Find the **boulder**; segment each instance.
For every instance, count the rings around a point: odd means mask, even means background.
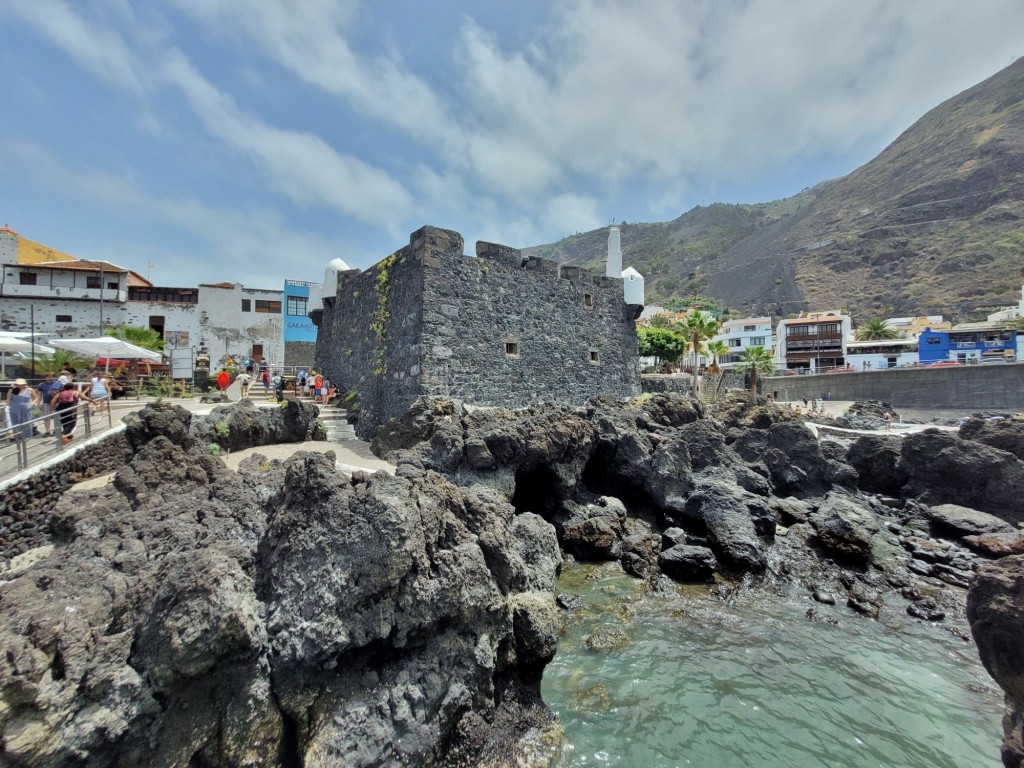
[[[1015,528],[1001,518],[973,509],[955,504],[939,504],[928,508],[926,513],[934,528],[937,533],[951,535],[958,537],[1007,532],[1014,532]]]
[[[1024,521],[1024,463],[1011,453],[994,448],[934,428],[908,435],[903,440],[898,471],[907,478],[902,494],[930,505],[952,503],[990,513],[1012,523]]]
[[[858,438],[847,450],[846,461],[858,474],[858,486],[861,490],[871,493],[877,493],[898,497],[907,478],[897,470],[899,462],[902,439],[898,437],[874,435],[865,435]]]
[[[1020,642],[1024,634],[1024,555],[1015,555],[1000,559],[981,568],[970,587],[967,596],[967,616],[982,663],[1006,695],[1007,713],[1003,720],[1004,734],[1002,757],[1004,766],[1024,766],[1024,643]]]
[[[816,437],[803,423],[776,423],[766,430],[751,429],[732,445],[739,455],[749,463],[761,462],[767,467],[777,495],[797,495],[802,498],[821,495],[836,485],[849,488],[856,487],[857,476],[855,470],[847,464],[825,456]]]
[[[700,522],[707,529],[709,545],[719,561],[728,567],[741,571],[763,571],[767,564],[765,540],[770,541],[775,533],[775,518],[764,500],[728,482],[727,477],[701,477],[694,491],[687,500],[683,512],[686,517]]]
[[[215,407],[209,415],[194,417],[189,427],[188,444],[203,452],[210,445],[216,445],[225,450],[236,451],[263,445],[300,442],[315,438],[322,438],[322,427],[318,426],[319,409],[310,403],[296,399],[287,400],[283,407],[259,407],[250,400],[244,399],[230,405]]]
[[[1024,422],[1018,419],[1008,418],[989,420],[975,417],[967,420],[959,427],[959,436],[964,439],[973,440],[984,444],[1013,454],[1020,460],[1024,461]]]
[[[872,547],[872,537],[880,528],[877,518],[869,509],[857,503],[847,496],[831,492],[809,519],[815,531],[817,540],[824,550],[842,559],[866,561],[870,558]]]
[[[1013,555],[1024,555],[1024,535],[1016,531],[1003,532],[964,536],[963,539],[964,543],[976,552],[990,558],[998,558]]]
[[[718,564],[713,552],[706,547],[678,544],[661,552],[658,558],[658,564],[662,571],[671,578],[683,581],[705,581],[717,571]]]

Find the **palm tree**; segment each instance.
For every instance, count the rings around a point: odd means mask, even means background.
[[[898,335],[897,331],[889,326],[885,319],[875,317],[856,330],[855,336],[858,341],[883,340],[895,339]]]
[[[720,358],[728,353],[728,347],[724,341],[718,340],[709,342],[706,346],[708,353],[712,355],[712,362],[708,369],[711,374],[719,377],[715,384],[712,393],[712,401],[716,400],[722,371],[718,363]]]
[[[122,324],[116,327],[109,327],[104,330],[106,334],[152,351],[161,352],[164,347],[164,340],[160,333],[149,327],[141,327]]]
[[[719,323],[709,314],[700,311],[696,311],[686,316],[685,320],[680,329],[686,339],[690,344],[694,358],[692,391],[695,396],[699,396],[700,382],[697,363],[697,358],[701,354],[704,341],[714,336],[719,331]]]
[[[39,353],[34,359],[34,368],[37,374],[45,375],[51,373],[58,375],[61,370],[83,370],[91,367],[94,362],[72,351],[63,349],[57,349],[51,354]]]
[[[758,378],[763,375],[770,375],[774,370],[774,362],[771,354],[762,347],[750,347],[741,351],[739,363],[737,369],[750,374],[750,383],[749,404],[756,404]]]

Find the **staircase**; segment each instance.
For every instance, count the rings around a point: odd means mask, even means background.
[[[353,426],[346,421],[347,413],[345,409],[332,406],[320,406],[320,421],[326,429],[326,441],[338,442],[357,439]]]

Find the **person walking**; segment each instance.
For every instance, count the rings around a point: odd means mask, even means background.
[[[109,378],[106,373],[96,370],[95,375],[91,378],[89,391],[88,394],[91,400],[98,405],[95,413],[103,413],[105,409],[109,411],[110,389],[110,383]]]
[[[74,382],[69,382],[60,389],[54,392],[51,402],[51,407],[55,413],[59,414],[62,434],[61,441],[66,444],[72,441],[77,425],[78,406],[82,400],[92,403],[93,401],[87,396],[79,392]]]
[[[246,371],[238,375],[236,379],[240,386],[240,399],[249,399],[249,391],[252,381],[252,377],[247,369]]]
[[[19,378],[14,381],[13,386],[9,389],[6,397],[12,428],[12,434],[23,439],[27,439],[33,436],[33,427],[31,423],[32,415],[31,408],[39,403],[39,394],[29,386],[24,378]]]
[[[275,395],[277,403],[282,403],[284,399],[284,379],[280,372],[275,371],[272,380]]]
[[[230,376],[226,368],[223,366],[216,379],[217,385],[221,395],[222,399],[226,399],[227,395],[227,390],[230,383]]]
[[[49,416],[51,412],[51,404],[52,395],[63,386],[56,379],[53,373],[49,371],[41,383],[37,385],[36,389],[40,397],[40,407],[43,415],[47,417],[44,421],[45,434],[50,435],[53,431],[53,423]]]

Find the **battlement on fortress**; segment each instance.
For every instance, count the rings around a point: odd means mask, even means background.
[[[324,308],[314,319],[318,326],[316,366],[344,391],[357,390],[361,400],[360,434],[368,437],[375,425],[406,410],[421,395],[445,396],[480,405],[518,407],[541,401],[581,404],[594,395],[631,396],[639,393],[635,321],[640,307],[625,303],[622,280],[540,258],[523,256],[518,248],[478,241],[474,256],[466,255],[460,232],[425,225],[411,234],[408,244],[367,269],[339,272],[336,296],[324,296]]]

